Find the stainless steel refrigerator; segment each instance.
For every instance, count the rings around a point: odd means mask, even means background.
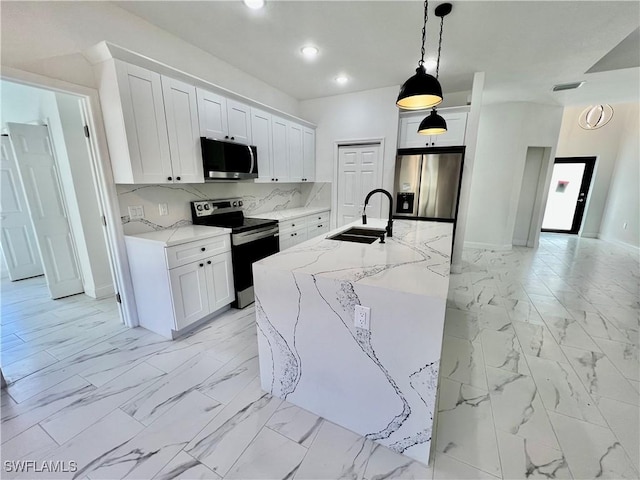
[[[399,217],[455,222],[457,211],[464,156],[464,147],[454,147],[435,149],[407,149],[399,150],[396,160],[394,190],[396,202],[394,216]]]

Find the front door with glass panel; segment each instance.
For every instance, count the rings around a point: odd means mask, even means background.
[[[556,158],[554,164],[550,187],[542,225],[542,232],[551,232],[576,234],[580,231],[588,193],[595,165],[595,157],[579,157],[575,158]]]

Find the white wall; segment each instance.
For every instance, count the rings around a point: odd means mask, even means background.
[[[639,196],[640,174],[640,107],[637,103],[617,110],[620,121],[620,141],[608,196],[600,229],[600,238],[628,245],[640,249],[640,200]],[[627,228],[622,227],[627,222]]]
[[[468,217],[466,225],[465,244],[469,246],[496,249],[511,249],[517,211],[528,146],[550,147],[551,160],[555,151],[562,118],[562,107],[520,102],[510,102],[502,104],[483,105],[480,117],[477,148],[471,186]]]
[[[332,182],[335,164],[335,152],[336,142],[342,141],[380,138],[384,139],[382,188],[392,191],[397,143],[399,112],[395,104],[400,86],[394,86],[371,90],[304,101],[300,102],[300,116],[316,124],[316,180],[324,182]]]
[[[520,195],[516,217],[516,222],[513,235],[513,245],[527,246],[530,236],[533,218],[537,199],[539,198],[538,191],[543,164],[545,157],[545,149],[540,147],[529,147],[527,152],[524,171],[521,184]]]
[[[590,237],[598,237],[616,160],[618,153],[622,133],[626,131],[627,117],[630,112],[637,111],[637,104],[614,104],[614,117],[607,125],[595,130],[585,130],[578,126],[578,116],[587,106],[566,107],[564,111],[561,130],[556,153],[557,157],[595,156],[597,159],[581,230],[580,235]]]
[[[294,115],[298,115],[298,101],[292,97],[169,33],[108,2],[3,2],[1,19],[2,43],[2,64],[8,66],[86,86],[97,88],[92,67],[81,54],[84,50],[104,40],[136,52],[273,107]]]

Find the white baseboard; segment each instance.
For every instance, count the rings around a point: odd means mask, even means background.
[[[477,249],[489,250],[496,251],[508,251],[512,250],[512,244],[500,245],[492,244],[477,242],[472,242],[464,241],[464,248]]]
[[[586,232],[578,234],[580,237],[589,238],[599,238],[599,236],[598,232]]]
[[[114,295],[115,291],[112,284],[107,284],[109,285],[104,285],[100,287],[94,288],[89,287],[89,288],[85,287],[85,294],[95,299],[99,299]]]
[[[626,249],[634,253],[639,254],[640,254],[640,247],[626,243],[610,237],[602,236],[598,234],[597,237],[601,240],[608,242]]]

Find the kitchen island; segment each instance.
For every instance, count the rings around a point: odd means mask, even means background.
[[[449,275],[453,224],[445,223],[395,220],[392,238],[370,244],[354,243],[318,237],[255,263],[254,275],[261,383],[264,390],[425,464],[429,459]],[[369,330],[354,327],[354,313],[357,305],[371,308]],[[386,221],[371,218],[367,227],[385,228]],[[346,229],[342,228],[329,233],[327,237]]]

